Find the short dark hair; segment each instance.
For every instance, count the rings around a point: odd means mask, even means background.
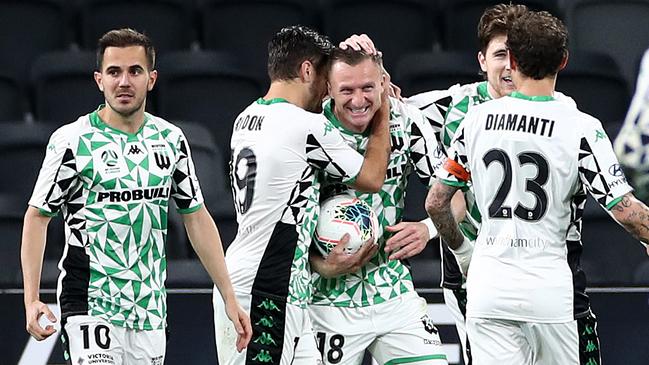
[[[342,62],[351,66],[357,65],[365,60],[370,60],[382,69],[382,56],[379,54],[369,54],[362,50],[355,50],[350,47],[343,49],[338,47],[334,47],[331,53],[330,60],[331,65],[337,61]]]
[[[284,28],[274,35],[268,45],[268,74],[271,81],[282,80],[290,80],[299,76],[299,69],[302,62],[309,60],[316,68],[318,72],[324,70],[328,63],[333,46],[329,38],[305,26],[298,25]]]
[[[133,46],[141,46],[144,48],[147,60],[147,65],[149,70],[153,70],[155,66],[155,59],[156,53],[154,47],[150,38],[143,34],[129,28],[122,28],[109,31],[102,36],[98,41],[97,52],[97,67],[100,72],[102,68],[103,58],[106,48],[111,47],[117,47],[121,48]]]
[[[486,9],[482,15],[478,24],[477,33],[480,49],[484,53],[486,50],[490,41],[495,37],[503,35],[507,35],[514,21],[529,11],[526,5],[511,4],[498,4]]]
[[[536,80],[540,80],[558,72],[564,59],[567,55],[568,49],[568,32],[562,21],[556,17],[545,11],[535,12],[531,11],[515,21],[508,35],[507,45],[511,54],[515,60],[521,73]]]

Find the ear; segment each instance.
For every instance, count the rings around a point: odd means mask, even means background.
[[[569,57],[569,53],[567,50],[562,61],[559,67],[559,71],[563,70],[566,66],[567,66]]]
[[[481,70],[485,73],[487,72],[486,59],[485,55],[481,52],[483,51],[479,51],[477,55],[477,59],[479,63]]]
[[[147,90],[150,91],[152,90],[157,80],[157,75],[158,77],[157,70],[154,70],[149,73],[149,78],[147,86]]]
[[[331,84],[328,80],[327,83],[327,92],[330,97],[332,94],[332,89]]]
[[[96,71],[95,71],[93,75],[94,75],[94,79],[100,91],[103,92],[104,90],[104,88],[102,82],[102,75],[100,72]]]
[[[300,68],[300,77],[303,82],[310,82],[314,80],[315,76],[315,70],[313,64],[308,60],[306,60],[301,63]]]

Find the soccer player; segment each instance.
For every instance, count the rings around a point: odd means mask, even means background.
[[[106,105],[54,131],[25,216],[21,252],[24,282],[27,331],[40,341],[56,332],[51,324],[42,329],[37,320],[44,314],[52,323],[57,319],[39,299],[39,284],[47,227],[52,217],[61,211],[65,222],[67,244],[60,265],[61,273],[58,283],[58,300],[62,315],[62,336],[66,360],[73,364],[92,363],[100,358],[103,364],[163,364],[166,344],[166,272],[165,241],[169,201],[173,198],[182,216],[191,242],[226,303],[228,316],[237,330],[236,350],[241,351],[250,340],[251,330],[248,316],[238,303],[227,273],[218,231],[204,204],[187,140],[180,129],[162,119],[145,112],[146,96],[156,83],[157,73],[154,68],[155,50],[148,37],[130,29],[111,30],[99,39],[97,54],[98,71],[94,73],[95,81],[105,97]]]
[[[639,199],[643,201],[649,201],[649,143],[648,139],[649,135],[649,49],[644,54],[641,64],[636,86],[636,90],[621,130],[615,140],[614,144],[616,153],[620,160],[621,164],[625,167],[630,179],[630,183],[635,187],[635,192]]]
[[[246,351],[236,354],[231,348],[236,335],[232,326],[225,318],[222,303],[216,295],[214,300],[217,347],[220,364],[268,363],[281,364],[315,364],[320,362],[307,306],[311,298],[311,272],[309,262],[309,249],[319,210],[320,172],[362,191],[378,191],[385,176],[389,152],[387,104],[376,113],[371,129],[365,157],[348,146],[340,134],[321,114],[323,98],[326,94],[326,78],[332,45],[327,38],[306,27],[295,26],[281,29],[270,41],[268,67],[271,85],[266,95],[252,103],[233,121],[231,177],[239,227],[236,238],[227,250],[226,261],[237,297],[250,314],[253,327],[252,341]]]
[[[506,46],[507,32],[514,20],[518,18],[528,11],[527,6],[515,4],[499,4],[485,9],[478,23],[477,32],[480,49],[476,55],[484,81],[468,84],[451,86],[448,90],[435,90],[408,97],[406,102],[419,108],[431,123],[445,154],[455,131],[462,122],[467,111],[484,102],[503,97],[515,90],[507,60],[507,50]],[[462,345],[465,365],[471,363],[470,345],[467,341],[465,325],[466,303],[467,294],[465,280],[452,253],[445,243],[441,242],[442,272],[442,285],[445,303],[454,317],[457,331]],[[470,189],[463,189],[466,211],[460,226],[462,233],[471,240],[475,240],[480,225],[481,215],[475,203],[475,199]],[[577,286],[579,293],[580,320],[595,328],[586,338],[599,346],[595,324],[596,320],[590,310],[588,298],[585,293],[585,279]],[[340,45],[366,49],[370,52],[376,52],[373,42],[367,36],[353,36]],[[401,245],[401,236],[407,234],[405,229],[400,231],[387,242],[385,249],[389,251]],[[559,92],[555,92],[556,99],[574,107],[574,100]],[[599,360],[599,351],[592,351],[591,356]],[[397,252],[396,257],[402,258],[401,253]]]
[[[567,62],[567,32],[562,22],[548,13],[529,11],[514,21],[508,33],[507,44],[512,80],[518,89],[508,96],[472,107],[457,130],[449,148],[449,157],[440,173],[446,173],[432,186],[426,201],[426,208],[444,240],[453,251],[467,276],[467,329],[475,364],[598,364],[597,359],[590,356],[589,351],[596,345],[583,339],[594,328],[578,320],[580,299],[577,285],[583,285],[583,275],[577,270],[581,251],[580,234],[582,213],[587,191],[630,232],[641,241],[649,241],[649,208],[635,198],[623,175],[609,172],[619,166],[610,142],[598,120],[555,98],[554,87],[557,75]],[[454,222],[448,207],[449,200],[458,189],[472,183],[476,204],[482,214],[481,227],[473,247]]]
[[[380,364],[397,363],[447,364],[438,333],[427,313],[427,304],[414,290],[409,268],[400,261],[393,258],[391,253],[380,249],[365,265],[351,272],[340,275],[336,255],[329,255],[327,259],[315,254],[310,257],[315,272],[313,301],[309,308],[318,344],[325,364],[361,364],[366,348]],[[435,150],[439,148],[432,129],[420,111],[393,98],[389,99],[391,152],[387,175],[379,193],[363,193],[334,182],[323,183],[323,196],[347,192],[367,202],[377,214],[382,233],[378,240],[379,248],[383,247],[392,234],[388,227],[423,224],[419,222],[402,222],[405,192],[409,174],[414,170],[427,187],[433,182],[435,165],[443,161],[433,159]],[[380,56],[348,48],[333,50],[329,77],[329,98],[324,105],[324,113],[331,126],[341,131],[345,140],[360,152],[367,148],[370,121],[382,104],[380,93],[386,85]]]

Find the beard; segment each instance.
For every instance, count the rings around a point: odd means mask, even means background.
[[[323,111],[322,106],[322,101],[324,96],[323,93],[318,90],[320,87],[314,83],[310,85],[309,90],[310,98],[306,110],[310,112],[317,113],[319,114]]]

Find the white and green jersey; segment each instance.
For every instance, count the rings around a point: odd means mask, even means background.
[[[419,110],[391,98],[390,126],[391,150],[386,179],[379,193],[361,193],[330,180],[323,183],[323,197],[347,190],[368,203],[376,211],[383,234],[378,240],[379,249],[376,255],[363,267],[355,273],[329,279],[324,278],[314,273],[314,293],[312,305],[330,305],[344,307],[359,307],[377,304],[414,290],[410,270],[400,260],[388,260],[388,254],[383,249],[385,242],[390,236],[385,227],[396,224],[402,220],[405,193],[409,174],[414,170],[426,186],[430,186],[434,178],[433,171],[443,161],[434,157],[438,149],[433,130]],[[355,133],[346,129],[334,115],[332,101],[328,100],[324,106],[325,116],[342,134],[347,143],[359,152],[364,152],[368,142],[368,133]]]
[[[623,125],[615,141],[615,151],[620,160],[621,164],[627,168],[631,182],[636,190],[636,196],[645,202],[649,200],[649,49],[644,54],[642,61],[634,95]]]
[[[166,293],[164,285],[166,274],[165,247],[169,198],[173,197],[181,213],[190,213],[200,208],[203,201],[187,142],[181,130],[160,118],[147,114],[140,130],[133,135],[112,128],[103,122],[96,111],[58,129],[52,134],[35,188],[29,204],[39,209],[42,215],[52,216],[61,211],[64,219],[67,243],[60,264],[61,273],[58,283],[58,298],[63,316],[85,314],[100,317],[118,326],[142,330],[161,329],[166,326]]]
[[[487,80],[464,85],[456,84],[446,90],[436,90],[423,93],[408,98],[407,102],[421,110],[435,130],[437,138],[441,143],[444,153],[446,155],[456,131],[464,120],[467,113],[475,106],[494,99],[489,93]],[[472,241],[476,239],[482,218],[471,189],[468,187],[463,189],[466,206],[466,214],[464,220],[458,224],[463,234]],[[462,285],[463,279],[454,257],[445,245],[442,245],[443,268],[442,273],[442,286],[451,289],[457,289]],[[572,107],[576,107],[573,99],[559,92],[555,92],[556,99]]]
[[[448,151],[449,157],[443,169],[438,170],[441,181],[454,186],[465,186],[470,182],[483,217],[467,278],[467,317],[491,318],[548,323],[569,322],[588,311],[583,296],[585,284],[579,265],[581,250],[581,220],[587,192],[595,198],[602,207],[610,209],[620,201],[623,195],[631,191],[614,153],[610,142],[599,121],[568,104],[549,96],[529,97],[515,91],[508,96],[472,108],[456,132]]]
[[[277,307],[287,303],[305,308],[311,298],[311,273],[309,263],[309,250],[318,215],[320,190],[319,171],[347,183],[352,183],[362,168],[363,156],[347,145],[337,130],[320,114],[310,113],[280,98],[269,100],[259,99],[247,107],[235,120],[231,141],[232,157],[230,174],[239,227],[236,237],[227,250],[226,261],[234,289],[238,294],[253,295],[253,302],[257,297],[272,298]]]

